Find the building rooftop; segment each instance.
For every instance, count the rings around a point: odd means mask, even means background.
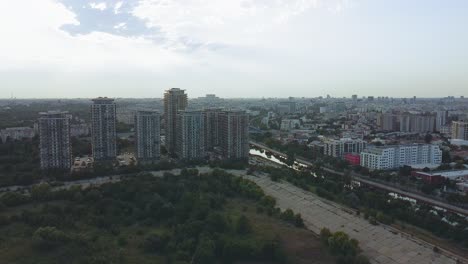
[[[68,111],[53,110],[51,111],[43,112],[39,112],[39,114],[41,117],[46,116],[63,115],[65,115],[69,113]]]
[[[468,176],[468,169],[464,169],[466,170],[457,170],[453,171],[453,170],[448,171],[444,171],[426,172],[419,172],[417,173],[425,175],[430,176],[440,176],[451,179],[455,179],[455,178]]]
[[[106,97],[98,97],[91,100],[96,103],[102,102],[106,102],[109,103],[114,101],[114,99]]]

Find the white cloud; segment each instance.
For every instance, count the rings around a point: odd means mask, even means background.
[[[122,1],[118,2],[114,5],[114,12],[115,14],[119,14],[120,12],[120,8],[122,7],[123,3]]]
[[[90,5],[89,6],[94,9],[98,9],[98,10],[102,11],[106,10],[107,6],[108,5],[104,2],[97,3],[93,2],[92,2],[88,4]]]
[[[66,71],[111,71],[115,69],[135,69],[164,72],[176,67],[190,64],[190,59],[157,46],[150,40],[139,38],[127,38],[99,32],[83,35],[72,36],[59,29],[63,24],[78,24],[74,13],[54,0],[16,0],[9,3],[8,8],[0,9],[0,34],[2,38],[0,53],[0,70],[43,70]],[[123,27],[126,25],[117,25]]]
[[[165,37],[172,43],[173,47],[177,47],[181,38],[203,43],[223,43],[231,45],[242,45],[255,43],[259,33],[266,32],[274,32],[278,27],[287,23],[293,18],[313,9],[327,7],[329,3],[340,2],[344,0],[278,0],[274,1],[268,0],[232,0],[228,1],[210,0],[141,0],[138,5],[133,11],[134,15],[147,21],[148,26],[161,30]]]
[[[124,22],[120,23],[119,23],[113,27],[115,28],[113,29],[126,29],[126,23]]]

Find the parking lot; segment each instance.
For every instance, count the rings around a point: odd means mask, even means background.
[[[271,181],[267,176],[244,176],[257,183],[267,194],[276,198],[278,206],[282,209],[290,208],[297,213],[301,213],[307,227],[314,232],[319,233],[321,228],[329,228],[332,232],[343,231],[350,235],[351,238],[357,239],[366,256],[368,256],[372,263],[387,264],[401,264],[405,263],[418,264],[438,263],[442,264],[453,263],[458,263],[456,257],[446,253],[442,254],[433,252],[433,245],[428,244],[423,241],[402,233],[390,227],[383,225],[372,225],[366,220],[358,216],[352,211],[339,205],[323,199],[311,193],[284,182],[280,183]]]

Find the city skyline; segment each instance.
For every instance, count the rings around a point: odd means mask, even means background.
[[[253,1],[150,1],[131,1],[23,0],[11,2],[0,11],[0,33],[3,37],[0,53],[0,97],[35,98],[91,98],[109,94],[126,98],[147,98],[157,97],[170,87],[190,88],[193,98],[213,93],[221,97],[285,97],[284,92],[293,97],[314,97],[329,94],[335,97],[348,97],[353,94],[398,97],[421,97],[468,96],[467,48],[468,41],[463,25],[468,23],[466,1],[371,1],[367,0]]]

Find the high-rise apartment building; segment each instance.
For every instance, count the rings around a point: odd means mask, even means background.
[[[72,162],[71,150],[70,131],[70,118],[67,112],[57,111],[40,112],[40,116],[38,122],[39,126],[40,144],[40,161],[41,169],[47,170],[50,169],[70,169]]]
[[[116,159],[117,150],[116,149],[116,105],[113,99],[100,97],[92,100],[93,104],[91,106],[91,127],[92,149],[93,156],[95,161],[108,160]]]
[[[398,126],[398,116],[394,114],[388,113],[382,113],[377,116],[377,124],[380,130],[387,131],[393,131],[397,130]]]
[[[220,137],[219,139],[222,157],[225,159],[244,159],[248,158],[249,152],[249,135],[248,131],[249,123],[249,116],[245,111],[231,110],[229,111],[223,111],[219,117],[219,121]]]
[[[160,114],[155,111],[137,111],[135,118],[135,134],[136,152],[136,156],[139,161],[152,161],[156,160],[160,158]]]
[[[412,115],[411,118],[410,122],[411,132],[417,132],[421,133],[430,132],[434,132],[435,130],[435,119],[436,119],[434,115],[426,114],[424,115]]]
[[[399,126],[401,132],[414,132],[418,133],[435,132],[435,122],[436,118],[435,115],[427,114],[403,114],[399,116]]]
[[[436,165],[440,165],[442,161],[442,152],[438,145],[422,144],[413,144],[409,145],[401,145],[393,146],[375,147],[369,148],[361,152],[361,156],[360,160],[361,166],[376,170],[395,169],[407,165],[409,166],[414,165],[424,165],[428,164]]]
[[[448,112],[446,111],[437,111],[436,114],[436,119],[435,130],[439,132],[441,131],[442,127],[444,127],[447,123],[448,116]]]
[[[220,133],[219,128],[219,117],[222,112],[222,108],[208,108],[203,111],[204,117],[204,124],[205,128],[204,129],[205,135],[204,139],[205,145],[205,150],[209,151],[213,150],[213,148],[218,146],[219,144]]]
[[[165,131],[165,145],[168,152],[174,154],[176,150],[177,135],[179,131],[177,131],[177,120],[176,122],[178,111],[186,110],[187,104],[187,94],[185,94],[185,91],[178,88],[173,88],[166,91],[164,95],[164,109]]]
[[[201,159],[205,157],[205,147],[204,138],[205,134],[204,129],[205,128],[204,121],[204,116],[202,111],[179,111],[176,117],[176,140],[175,145],[176,149],[175,153],[176,153],[179,159],[186,160],[192,160]]]
[[[468,140],[468,122],[460,121],[453,121],[452,124],[452,139],[467,140]]]

